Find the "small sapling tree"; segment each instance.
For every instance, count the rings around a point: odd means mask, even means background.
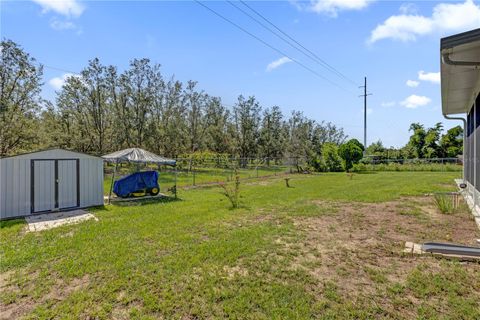
[[[232,208],[237,208],[239,207],[240,199],[240,178],[239,173],[237,168],[235,166],[234,171],[234,180],[233,187],[230,183],[230,185],[223,182],[219,184],[222,189],[223,189],[223,193],[227,198],[230,202],[232,206]]]

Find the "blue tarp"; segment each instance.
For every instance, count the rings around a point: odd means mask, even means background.
[[[158,171],[144,171],[142,172],[137,172],[124,177],[114,182],[113,190],[116,195],[121,197],[125,197],[134,192],[142,189],[159,188],[158,181]]]

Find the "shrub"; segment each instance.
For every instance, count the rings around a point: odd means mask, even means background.
[[[444,194],[435,194],[434,197],[434,202],[437,207],[440,211],[441,213],[446,214],[453,214],[455,211],[455,205],[452,197]]]
[[[322,161],[324,165],[324,171],[333,172],[337,172],[342,171],[342,161],[338,153],[338,148],[335,144],[331,143],[326,143],[322,148]]]
[[[422,164],[418,162],[408,163],[403,164],[390,162],[392,163],[366,164],[361,162],[358,164],[354,164],[352,171],[356,172],[367,171],[429,171],[433,172],[446,171],[453,172],[462,171],[462,166],[454,164],[440,164],[438,163]]]
[[[238,171],[236,167],[234,169],[234,180],[233,187],[225,183],[221,183],[219,184],[222,189],[223,189],[223,193],[229,200],[232,206],[232,208],[237,208],[239,207],[240,197],[240,176]]]

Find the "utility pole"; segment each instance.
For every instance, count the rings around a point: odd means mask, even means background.
[[[364,98],[364,141],[363,139],[364,148],[363,155],[366,156],[367,140],[367,97],[368,95],[372,95],[371,93],[367,93],[367,77],[364,77],[364,86],[360,86],[359,88],[364,88],[364,94],[359,96]]]

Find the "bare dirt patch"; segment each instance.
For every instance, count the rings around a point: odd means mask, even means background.
[[[50,289],[47,294],[43,295],[39,300],[22,293],[24,290],[28,291],[30,286],[32,288],[34,279],[38,276],[38,273],[32,273],[26,277],[26,279],[23,284],[14,284],[9,281],[2,283],[1,289],[2,294],[13,295],[15,296],[14,301],[10,302],[2,300],[0,303],[0,320],[7,319],[15,319],[20,318],[32,311],[35,307],[48,301],[50,301],[54,303],[65,300],[68,296],[77,291],[84,289],[89,285],[90,281],[89,275],[85,275],[81,278],[77,278],[67,281],[58,278]]]
[[[430,241],[454,242],[475,246],[479,232],[469,213],[464,210],[452,215],[439,214],[430,197],[412,197],[390,202],[369,204],[361,203],[331,203],[323,201],[312,202],[319,206],[319,216],[294,217],[294,225],[305,232],[305,239],[299,243],[289,243],[289,239],[277,239],[277,244],[283,244],[286,251],[297,250],[296,257],[291,267],[304,269],[317,280],[317,285],[310,288],[314,293],[323,294],[326,284],[334,283],[339,294],[351,301],[361,297],[372,296],[394,314],[396,307],[387,298],[381,297],[392,284],[404,284],[409,274],[421,263],[427,263],[431,272],[440,269],[441,259],[422,256],[418,257],[402,254],[405,241],[413,241],[419,243]],[[480,264],[467,263],[463,266],[473,274],[480,271]],[[324,206],[334,207],[337,213],[329,215],[321,214]],[[415,296],[406,296],[410,303],[415,303]],[[480,293],[475,295],[480,299]],[[409,316],[407,309],[405,316]]]

